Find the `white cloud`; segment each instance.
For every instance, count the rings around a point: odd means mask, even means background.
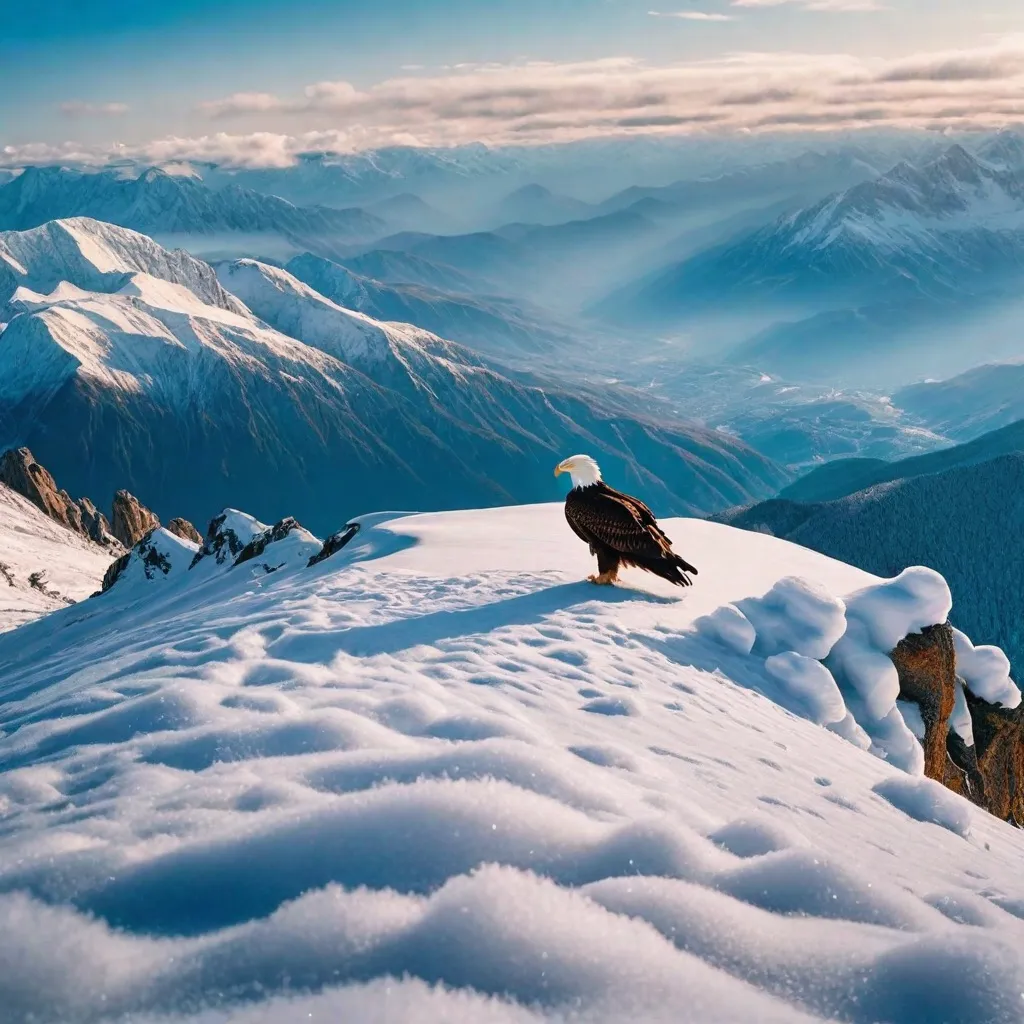
[[[127,104],[115,102],[97,104],[75,100],[60,104],[60,111],[68,117],[85,117],[89,116],[110,117],[122,116],[128,112],[130,108]]]
[[[727,22],[736,20],[735,16],[719,13],[713,13],[698,11],[687,11],[663,12],[651,10],[647,12],[652,17],[681,19],[686,20],[708,22]]]
[[[656,66],[623,57],[573,63],[527,62],[514,65],[480,64],[390,78],[363,90],[346,81],[313,83],[294,97],[246,91],[204,104],[200,111],[211,120],[232,128],[187,138],[173,137],[128,146],[82,147],[71,141],[58,146],[33,145],[0,150],[0,164],[100,161],[117,156],[157,162],[207,160],[243,166],[284,166],[303,152],[315,150],[349,151],[390,145],[529,144],[625,133],[746,132],[853,129],[867,127],[954,129],[993,127],[1024,120],[1024,35],[979,48],[870,61],[843,54],[737,53],[711,60]]]
[[[732,0],[732,6],[751,8],[776,7],[786,5],[797,6],[806,10],[826,12],[855,12],[878,11],[887,9],[877,0]]]

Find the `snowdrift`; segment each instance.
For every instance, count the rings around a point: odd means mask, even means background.
[[[581,582],[592,562],[563,521],[560,504],[473,512],[367,517],[341,551],[309,568],[309,535],[267,541],[259,557],[234,565],[207,543],[155,585],[138,571],[104,595],[0,637],[0,932],[0,1003],[11,1021],[567,1021],[1020,1021],[1024,977],[1024,847],[1019,833],[917,774],[914,743],[881,656],[901,631],[932,624],[948,610],[948,587],[926,569],[887,582],[780,540],[702,521],[670,520],[665,529],[702,574],[686,593],[636,572],[608,591]],[[996,656],[983,650],[971,660],[971,675],[1010,703],[1020,697]],[[261,526],[233,511],[224,520],[257,538]]]

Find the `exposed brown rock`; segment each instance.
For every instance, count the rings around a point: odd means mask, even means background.
[[[308,567],[312,567],[337,553],[353,538],[360,528],[358,523],[347,524],[346,527],[327,538],[320,552],[311,557],[308,563]]]
[[[182,539],[201,545],[204,540],[192,523],[185,519],[179,517],[171,520],[166,527],[168,531]]]
[[[6,450],[0,458],[0,482],[30,501],[53,520],[78,533],[84,533],[81,510],[70,498],[65,491],[60,490],[51,474],[37,462],[28,448]]]
[[[122,546],[112,534],[110,525],[106,518],[88,498],[72,499],[67,492],[59,488],[51,474],[35,460],[29,448],[9,449],[0,456],[0,482],[30,501],[50,518],[84,537],[117,553],[123,550]]]
[[[105,515],[87,498],[80,498],[76,503],[80,512],[83,530],[90,539],[99,544],[120,549],[121,545],[112,534],[110,523]]]
[[[903,639],[891,655],[899,675],[901,699],[912,701],[920,708],[926,731],[924,740],[925,774],[988,810],[991,814],[1024,828],[1024,706],[1011,710],[982,700],[963,687],[972,722],[974,746],[970,746],[948,725],[957,697],[957,687],[963,684],[956,674],[956,657],[951,626],[944,624],[931,627]]]
[[[903,639],[891,655],[899,675],[901,699],[914,702],[920,709],[925,725],[926,733],[923,743],[925,758],[925,774],[930,778],[944,780],[946,773],[948,724],[956,702],[956,658],[952,628],[947,624],[928,627],[920,633],[910,635]]]
[[[160,526],[160,522],[156,515],[143,505],[127,490],[118,490],[115,495],[112,509],[111,530],[114,536],[127,548],[132,548],[149,533]]]
[[[985,807],[994,815],[1020,827],[1024,827],[1024,704],[1013,710],[989,703],[966,691],[968,706],[971,714],[978,768],[984,780]]]

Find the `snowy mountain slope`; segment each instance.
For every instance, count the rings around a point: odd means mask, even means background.
[[[1,639],[2,685],[0,896],[6,955],[0,959],[0,989],[11,1024],[137,1019],[286,1023],[301,1018],[464,1022],[623,1021],[1017,1022],[1024,979],[1020,833],[780,705],[855,613],[889,633],[942,613],[942,580],[923,572],[917,589],[887,590],[888,614],[860,598],[836,600],[880,581],[782,541],[691,520],[664,524],[702,569],[697,587],[681,596],[640,575],[607,592],[580,582],[592,562],[554,506],[368,520],[346,549],[316,567],[253,577],[240,566],[196,583],[167,581],[146,605],[116,587],[87,610],[72,608]]]
[[[565,340],[566,332],[553,329],[507,300],[444,292],[421,284],[387,284],[355,273],[339,263],[306,252],[289,260],[284,268],[317,291],[341,305],[381,320],[409,323],[492,356],[509,360],[553,349],[558,342]]]
[[[339,210],[321,207],[298,207],[273,195],[265,195],[232,183],[216,192],[196,177],[169,174],[157,168],[143,169],[137,176],[127,175],[120,169],[85,172],[63,167],[31,167],[0,190],[0,229],[20,231],[62,218],[91,217],[152,235],[212,235],[226,232],[271,233],[297,239],[310,239],[325,236],[344,242],[383,236],[390,230],[384,220],[358,209]]]
[[[1024,568],[1024,558],[1016,541],[1024,527],[1024,454],[1020,451],[983,460],[964,459],[940,470],[935,462],[931,473],[896,478],[835,500],[821,502],[778,499],[722,514],[718,519],[748,529],[765,531],[883,575],[893,575],[916,563],[932,566],[948,580],[954,599],[952,621],[980,642],[1001,646],[1018,673],[1024,673],[1024,603],[1020,583]],[[939,452],[907,462],[921,463],[950,453]]]
[[[31,230],[19,232],[0,232],[0,304],[6,303],[20,287],[45,295],[63,287],[63,294],[73,298],[75,288],[93,292],[112,293],[124,288],[131,274],[142,273],[187,288],[203,303],[226,310],[241,312],[245,309],[219,286],[212,268],[182,251],[165,249],[143,234],[84,217],[51,222]]]
[[[89,541],[51,519],[27,500],[0,483],[0,632],[14,629],[26,622],[73,602],[83,600],[98,590],[112,556],[109,550]],[[29,577],[41,572],[45,574],[40,586],[32,586]]]
[[[644,414],[609,389],[523,384],[484,366],[464,349],[408,325],[387,325],[339,307],[281,270],[243,261],[234,280],[261,319],[220,286],[209,267],[181,253],[141,262],[145,272],[100,276],[91,261],[57,260],[40,243],[38,261],[47,273],[20,273],[21,289],[9,304],[15,314],[0,337],[0,434],[24,443],[75,493],[109,493],[128,483],[165,520],[180,514],[197,523],[227,504],[244,504],[271,522],[293,513],[315,530],[330,531],[340,508],[349,514],[376,507],[479,505],[550,497],[552,466],[569,450],[593,449],[623,483],[633,480],[655,504],[668,511],[713,510],[776,492],[787,474],[739,441],[671,418]],[[140,245],[143,235],[77,220],[0,238],[14,254],[51,234],[63,244],[69,222],[78,232]],[[221,305],[211,305],[183,286],[191,273]],[[28,287],[40,277],[68,276],[50,293]]]

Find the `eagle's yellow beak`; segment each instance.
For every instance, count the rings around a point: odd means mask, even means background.
[[[560,464],[555,467],[554,472],[554,476],[556,477],[566,471],[563,465]]]

